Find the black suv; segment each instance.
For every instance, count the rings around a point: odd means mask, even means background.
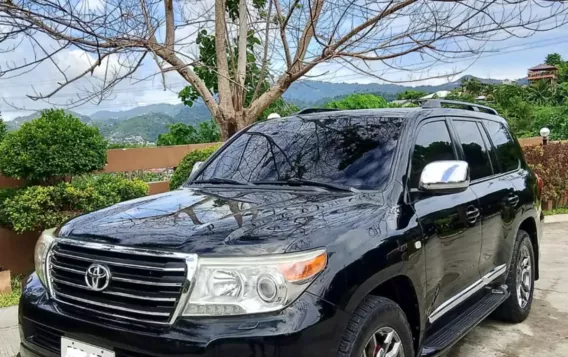
[[[523,321],[530,312],[535,281],[539,274],[539,242],[543,218],[540,202],[541,181],[527,168],[520,147],[503,118],[490,108],[466,103],[432,100],[417,108],[343,111],[303,111],[294,116],[255,124],[236,134],[202,165],[180,190],[123,203],[73,219],[57,229],[44,232],[36,247],[36,273],[27,279],[20,304],[21,356],[74,357],[214,356],[231,357],[255,356],[278,357],[349,356],[358,357],[431,356],[440,354],[491,313],[511,323]]]

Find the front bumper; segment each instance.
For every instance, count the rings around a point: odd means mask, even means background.
[[[289,356],[298,357],[320,355],[336,355],[342,330],[348,320],[347,314],[332,305],[309,293],[305,293],[293,304],[279,313],[252,316],[236,317],[189,319],[180,318],[172,325],[166,328],[127,324],[69,310],[48,298],[46,291],[35,274],[32,274],[23,289],[19,312],[22,340],[21,353],[23,357],[54,357],[60,355],[59,339],[63,336],[111,350],[115,351],[116,357],[141,357],[152,356],[161,357],[178,356],[191,357],[195,356],[212,357],[276,356],[283,357]]]

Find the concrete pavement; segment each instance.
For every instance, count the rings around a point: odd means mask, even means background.
[[[545,225],[543,238],[541,244],[540,280],[536,282],[534,300],[529,318],[521,324],[507,324],[488,319],[477,327],[451,349],[446,357],[526,357],[541,356],[568,357],[568,223],[550,223]]]
[[[17,324],[18,306],[12,306],[14,307],[0,308],[0,357],[14,357],[19,351],[19,333]]]
[[[515,325],[502,323],[489,319],[483,322],[452,348],[446,357],[522,357],[543,356],[568,357],[568,223],[547,223],[544,230],[544,236],[541,242],[541,278],[536,284],[535,296],[530,316],[524,323]],[[17,322],[17,307],[0,309],[0,357],[13,357],[18,353],[19,337]]]

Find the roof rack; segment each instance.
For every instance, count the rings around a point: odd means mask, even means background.
[[[325,112],[333,111],[337,111],[340,109],[328,108],[305,108],[296,113],[296,115],[300,115],[307,114]]]
[[[447,104],[465,107],[464,109],[478,112],[482,112],[494,115],[499,115],[496,110],[487,106],[466,102],[450,100],[440,99],[429,99],[424,102],[421,106],[423,108],[443,108],[443,104]]]

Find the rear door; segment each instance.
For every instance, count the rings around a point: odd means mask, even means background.
[[[440,118],[421,123],[418,129],[411,159],[408,186],[411,200],[423,231],[426,260],[427,292],[430,312],[433,312],[430,318],[443,314],[444,307],[451,301],[458,301],[461,293],[480,278],[478,266],[481,243],[481,226],[479,220],[479,203],[471,188],[459,193],[435,195],[418,191],[418,183],[422,169],[430,162],[442,160],[455,160],[459,157],[455,141],[450,133],[446,119]]]
[[[521,169],[522,152],[506,125],[502,122],[484,119],[481,124],[485,129],[486,136],[490,143],[491,156],[494,163],[495,174],[491,179],[486,181],[474,188],[476,194],[480,200],[483,220],[483,230],[482,253],[480,259],[480,270],[483,275],[493,269],[505,267],[510,257],[515,240],[516,233],[515,220],[521,209],[520,199],[522,195],[521,189],[525,188],[526,170]]]
[[[496,161],[495,155],[491,155],[491,145],[484,128],[482,121],[471,118],[452,118],[452,123],[460,142],[460,157],[469,163],[471,181],[470,186],[480,202],[482,241],[479,264],[480,276],[484,275],[497,266],[495,252],[499,244],[499,237],[503,237],[504,222],[508,222],[510,213],[505,202],[508,195],[512,193],[512,186],[506,175],[500,175],[500,169]]]

